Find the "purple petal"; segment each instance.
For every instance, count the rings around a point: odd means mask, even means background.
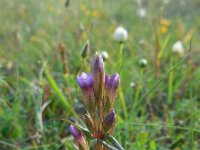
[[[77,77],[77,81],[79,85],[81,88],[82,89],[86,90],[93,87],[94,81],[92,74],[88,74],[87,76],[87,74],[83,72],[80,76]]]
[[[107,125],[111,125],[115,122],[116,118],[116,114],[113,108],[112,111],[108,113],[105,119],[105,124]]]
[[[107,86],[109,82],[110,78],[109,74],[108,76],[107,74],[105,77],[105,86]]]
[[[77,77],[77,79],[78,83],[81,88],[82,89],[86,89],[87,88],[87,84],[83,78],[79,77]]]
[[[93,62],[92,71],[93,69],[93,73],[94,75],[96,70],[97,71],[104,72],[104,65],[103,60],[100,54],[96,54],[94,59]]]
[[[82,72],[80,76],[82,79],[86,79],[88,75],[86,73]]]
[[[120,80],[119,75],[120,74],[117,73],[113,74],[111,78],[112,84],[112,88],[117,88],[119,84]]]
[[[88,85],[88,87],[92,88],[94,83],[94,79],[92,74],[89,74],[86,80],[86,81]]]
[[[75,139],[78,139],[82,137],[83,135],[83,133],[72,125],[71,124],[69,130],[72,135],[73,135]]]

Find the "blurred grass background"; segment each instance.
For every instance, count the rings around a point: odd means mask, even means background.
[[[152,1],[128,0],[121,1],[109,0],[90,1],[86,0],[78,0],[70,1],[69,6],[65,6],[66,1],[42,0],[17,0],[13,1],[1,0],[0,5],[0,101],[0,150],[15,149],[73,149],[73,138],[69,135],[67,119],[74,116],[78,121],[84,109],[81,103],[81,92],[76,83],[76,76],[83,71],[90,71],[90,64],[96,51],[108,51],[109,59],[105,61],[106,73],[111,74],[119,71],[118,61],[119,57],[119,44],[113,40],[113,32],[117,26],[122,25],[128,30],[129,37],[124,46],[123,64],[121,85],[115,107],[118,115],[116,129],[116,137],[125,149],[148,150],[163,150],[167,149],[186,150],[196,150],[200,148],[200,93],[200,60],[200,42],[200,0],[156,0]],[[84,42],[89,39],[91,44],[91,52],[88,59],[84,64],[81,56],[81,52]],[[182,58],[177,54],[172,52],[172,44],[178,40],[182,40],[185,50],[185,54]],[[148,62],[140,82],[141,73],[138,63],[141,58],[146,58]],[[135,94],[139,84],[141,88],[139,98],[140,102],[136,107],[132,107],[136,103]],[[170,85],[170,70],[173,66],[177,66],[173,70],[173,80]],[[63,53],[66,57],[68,67],[63,69]],[[141,7],[147,11],[145,16],[140,15]],[[169,63],[173,56],[173,63]],[[127,116],[126,122],[121,126]],[[172,90],[171,96],[168,90]],[[144,98],[142,97],[151,90]],[[155,84],[160,80],[160,84]]]

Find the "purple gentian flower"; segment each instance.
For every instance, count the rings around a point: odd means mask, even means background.
[[[120,81],[119,74],[117,73],[113,74],[112,76],[106,75],[105,80],[105,97],[109,99],[109,101],[113,102],[115,100],[118,86]]]
[[[83,94],[83,100],[87,109],[92,117],[95,117],[95,108],[96,110],[95,103],[94,88],[94,81],[93,76],[92,74],[88,74],[87,76],[87,74],[83,72],[80,76],[77,77],[77,80],[79,85],[82,90]]]
[[[83,73],[79,76],[77,78],[78,83],[80,87],[83,91],[92,89],[93,88],[94,80],[92,74],[88,74],[88,76],[86,73],[82,72]]]

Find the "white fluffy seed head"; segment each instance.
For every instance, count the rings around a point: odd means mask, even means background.
[[[102,50],[101,55],[103,59],[103,60],[107,60],[109,57],[108,53],[106,52],[108,51],[103,51]]]
[[[147,15],[146,10],[145,8],[140,8],[137,10],[137,14],[138,16],[143,18],[146,17],[146,13]]]
[[[144,58],[143,58],[139,60],[139,66],[142,68],[146,67],[146,66],[148,63],[148,61]]]
[[[128,33],[126,29],[120,26],[118,27],[117,27],[115,31],[113,36],[116,41],[119,42],[125,42],[126,41],[128,37]]]
[[[181,41],[177,41],[173,44],[172,48],[173,52],[180,54],[182,57],[184,54],[184,50],[183,43]]]

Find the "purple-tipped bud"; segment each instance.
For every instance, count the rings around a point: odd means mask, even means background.
[[[85,73],[83,71],[81,75],[77,77],[77,80],[79,85],[82,90],[88,90],[93,88],[94,80],[92,74],[88,74],[88,75]]]
[[[117,89],[120,81],[119,75],[120,74],[116,73],[114,74],[110,77],[109,75],[106,75],[105,80],[105,88],[109,90],[110,88],[110,90],[113,89],[111,90],[116,89]]]
[[[105,112],[111,111],[109,110],[113,107],[115,98],[116,98],[117,90],[120,80],[119,75],[120,74],[116,73],[111,76],[107,75],[106,74],[105,81],[104,100],[104,106]]]
[[[69,130],[70,132],[73,136],[75,140],[77,145],[79,148],[80,149],[87,150],[87,144],[84,138],[84,136],[82,132],[82,131],[79,130],[72,125],[71,124]]]
[[[72,134],[75,139],[79,139],[83,137],[83,133],[72,125],[71,124],[69,130],[71,134]]]
[[[103,60],[100,54],[97,53],[95,56],[93,63],[92,69],[94,80],[94,91],[95,97],[98,102],[98,107],[101,107],[101,102],[103,98],[104,82],[105,79],[104,66]]]
[[[112,128],[115,123],[116,119],[116,114],[113,108],[112,111],[107,114],[106,118],[105,118],[103,123],[104,125],[104,131],[107,132],[108,131]]]

